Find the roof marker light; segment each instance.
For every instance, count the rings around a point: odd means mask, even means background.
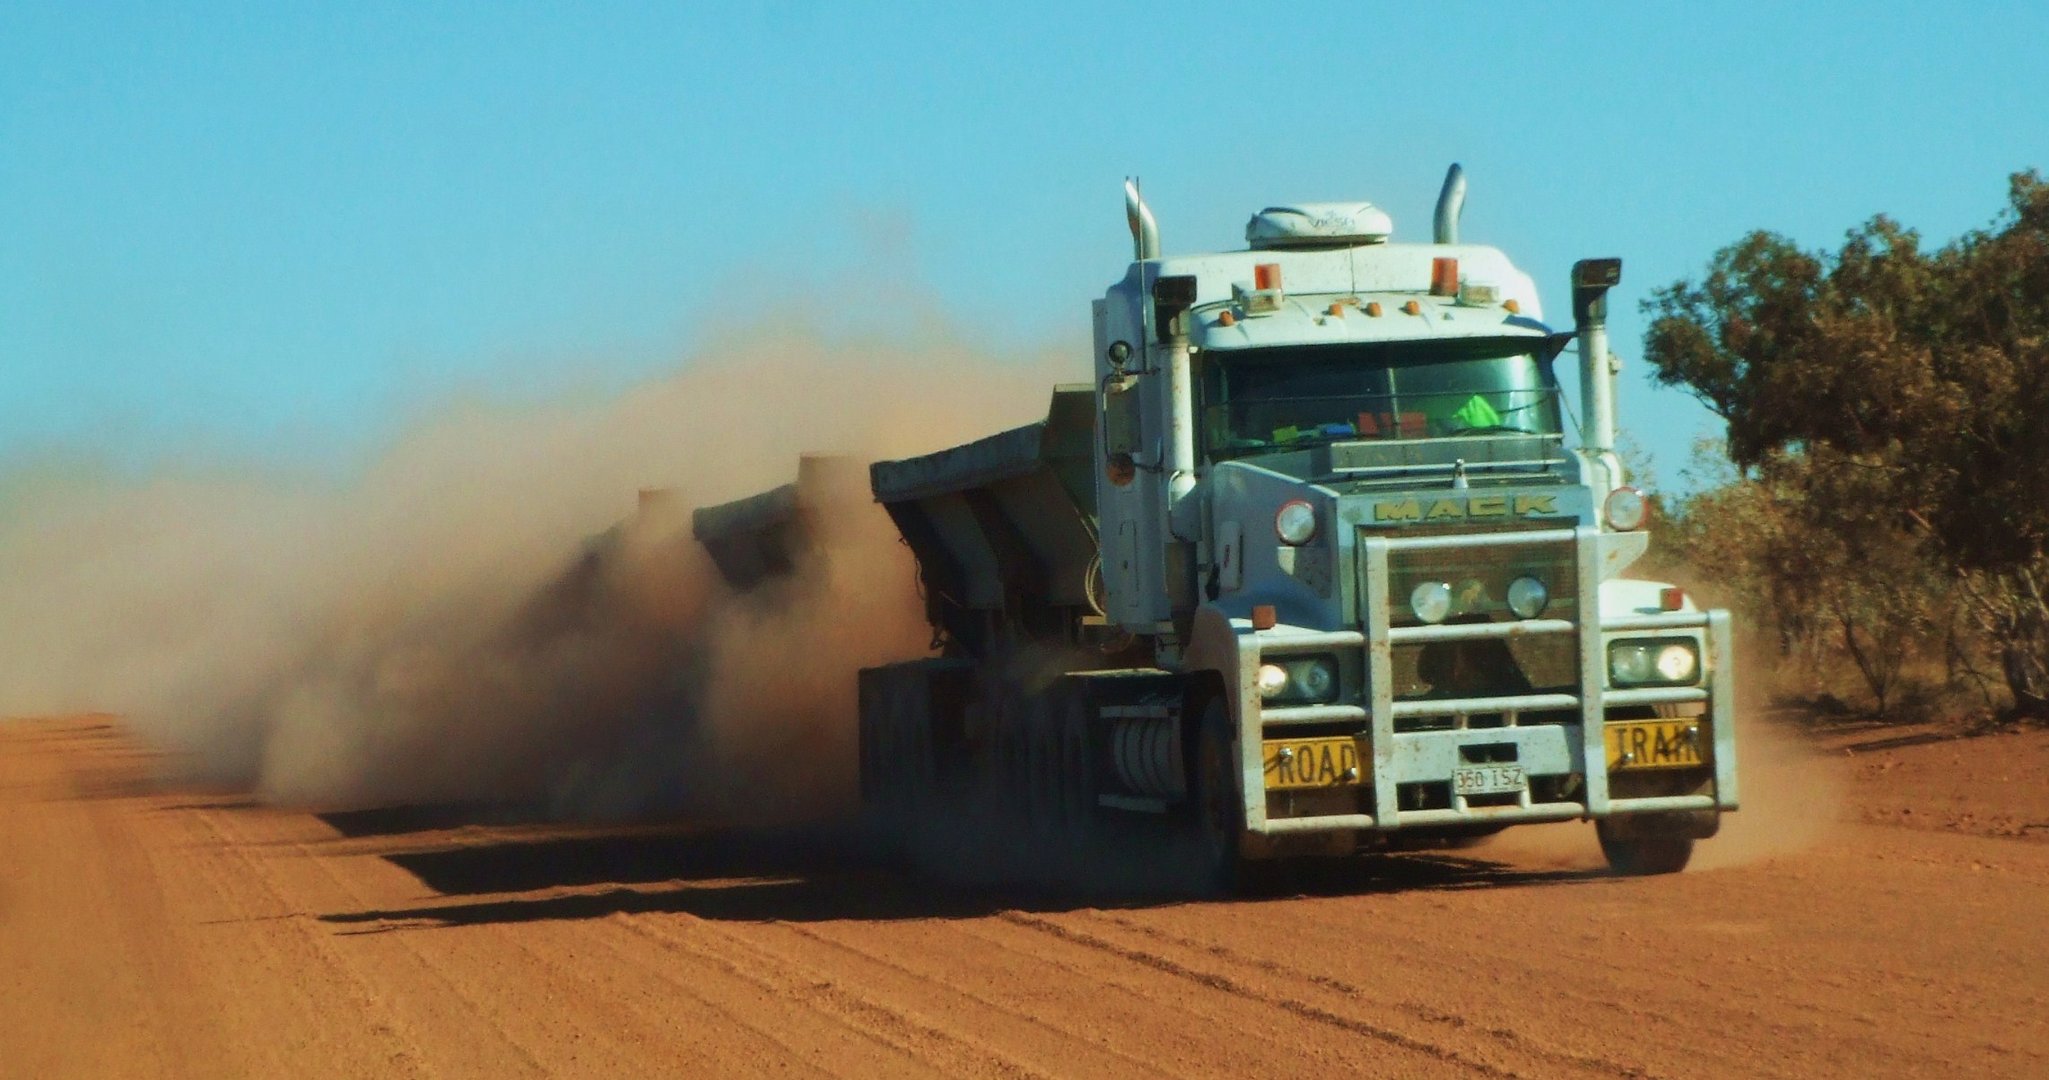
[[[1520,306],[1517,300],[1512,298],[1504,301],[1503,306],[1506,311],[1512,315],[1520,313]]]
[[[1339,302],[1332,302],[1328,309],[1329,316],[1343,317],[1345,313],[1343,304]]]
[[[1421,307],[1419,302],[1415,300],[1410,300],[1405,303],[1402,310],[1409,315],[1421,315]]]
[[[1379,302],[1372,301],[1365,304],[1364,309],[1366,314],[1370,317],[1379,318],[1382,314],[1382,308]]]
[[[1217,320],[1218,326],[1229,327],[1235,325],[1236,319],[1235,315],[1229,309],[1220,311]]]
[[[1437,257],[1432,260],[1431,282],[1430,293],[1434,296],[1457,296],[1459,291],[1459,274],[1457,258]]]
[[[1461,304],[1480,307],[1491,306],[1499,302],[1501,298],[1499,286],[1485,283],[1466,282],[1459,285],[1458,298]]]

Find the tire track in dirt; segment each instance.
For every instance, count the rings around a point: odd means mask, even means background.
[[[1475,1032],[1540,1031],[1558,1039],[1541,1041],[1557,1053],[1612,1063],[1616,1032],[1633,1033],[1624,1041],[1640,1050],[1659,1046],[1658,1034],[1673,1033],[1675,1017],[1685,1016],[1687,1031],[1677,1033],[1683,1053],[1651,1054],[1624,1067],[1682,1075],[1811,1076],[1801,1065],[1758,1060],[1746,1044],[1733,1048],[1692,1036],[1698,1030],[1746,1030],[1785,1047],[1809,1046],[1828,1026],[1818,1020],[1795,1022],[1773,1004],[1757,1005],[1757,985],[1675,976],[1669,971],[1618,963],[1616,955],[1564,946],[1558,934],[1543,939],[1542,947],[1519,950],[1494,946],[1501,935],[1481,928],[1501,925],[1470,915],[1440,915],[1418,922],[1380,912],[1354,912],[1340,923],[1305,915],[1291,904],[1262,905],[1259,926],[1232,947],[1211,942],[1201,946],[1246,955],[1285,948],[1296,955],[1346,956],[1357,967],[1377,967],[1383,974],[1372,985],[1385,985],[1391,975],[1415,975],[1399,985],[1436,991],[1424,1010],[1467,1017]],[[1322,972],[1322,976],[1379,993],[1364,982]],[[1444,972],[1485,972],[1485,978],[1444,978]],[[1505,993],[1488,993],[1489,985],[1523,988]],[[1340,901],[1323,901],[1341,910],[1354,906]],[[1756,974],[1759,965],[1746,962],[1741,969]],[[1681,965],[1690,973],[1700,968],[1690,960]]]
[[[1338,1013],[1288,995],[1267,991],[1243,980],[1194,966],[1184,960],[1114,942],[1100,935],[1047,917],[1012,911],[998,915],[1003,921],[1219,992],[1237,1000],[1257,1002],[1282,1013],[1358,1035],[1393,1048],[1410,1052],[1453,1066],[1469,1075],[1508,1077],[1528,1075],[1500,1061],[1476,1055],[1454,1047],[1382,1024]]]
[[[1406,998],[1385,999],[1362,987],[1331,976],[1300,971],[1266,957],[1245,954],[1222,944],[1204,943],[1116,913],[1092,911],[1085,916],[1147,940],[1190,955],[1204,955],[1229,965],[1252,970],[1279,981],[1293,982],[1313,991],[1327,991],[1348,1004],[1363,1004],[1371,1008],[1391,1008],[1457,1035],[1476,1035],[1494,1040],[1508,1052],[1523,1054],[1537,1060],[1612,1077],[1641,1078],[1657,1075],[1641,1064],[1619,1061],[1611,1058],[1577,1053],[1545,1042],[1513,1028],[1483,1025],[1465,1016]]]
[[[958,947],[967,937],[954,930],[949,936],[944,923],[924,922],[917,929],[955,938],[951,948],[902,947],[891,951],[865,947],[846,939],[850,936],[878,937],[870,927],[861,935],[836,934],[823,925],[777,924],[774,930],[803,940],[826,954],[820,961],[826,966],[850,961],[876,974],[875,983],[893,983],[929,1004],[936,995],[973,1003],[987,1015],[981,1028],[989,1038],[1001,1029],[1007,1039],[1028,1045],[1054,1042],[1038,1052],[1059,1058],[1059,1071],[1089,1075],[1174,1075],[1160,1068],[1156,1062],[1115,1045],[1115,1035],[1087,1030],[1090,1025],[1065,1015],[1045,1016],[1048,995],[1043,992],[1043,980],[1011,980],[1013,986],[1040,987],[1040,994],[1004,994],[1004,975],[988,975],[986,987],[960,975],[982,967],[968,968]],[[1104,1013],[1112,1011],[1092,1004],[1086,1019],[1098,1027],[1108,1027]],[[904,945],[905,927],[896,926],[888,936]],[[937,964],[914,965],[914,958],[941,958]],[[1005,997],[1029,999],[1005,1001]]]
[[[285,1021],[280,1027],[260,1018],[236,1025],[244,1030],[273,1033],[277,1038],[258,1047],[272,1063],[261,1073],[277,1076],[314,1045],[335,1064],[371,1056],[384,1070],[429,1080],[442,1074],[414,1052],[420,1033],[396,1013],[379,987],[385,980],[360,973],[328,935],[310,927],[307,910],[278,885],[216,811],[201,809],[179,815],[204,832],[199,861],[229,911],[212,922],[213,938],[243,944],[256,953],[216,967],[246,976],[258,971],[273,974],[260,985],[289,987],[298,1008],[283,1008],[260,998],[238,997],[234,1004],[280,1015]],[[366,1036],[376,1047],[367,1054],[355,1044]],[[233,933],[238,927],[259,926],[253,933]]]
[[[935,1018],[877,998],[840,974],[803,965],[752,939],[724,931],[711,922],[689,915],[668,920],[630,919],[622,924],[626,929],[681,953],[712,960],[728,973],[783,998],[801,1001],[830,1021],[894,1049],[912,1061],[943,1076],[1049,1077],[1053,1075],[1019,1061],[974,1034],[950,1027]]]

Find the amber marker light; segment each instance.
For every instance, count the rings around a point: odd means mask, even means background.
[[[1432,269],[1430,293],[1435,296],[1454,296],[1458,294],[1459,273],[1457,258],[1438,257],[1432,259]]]
[[[1406,313],[1412,315],[1421,315],[1421,307],[1419,301],[1411,300],[1405,303],[1402,310]]]
[[[1230,327],[1234,325],[1237,320],[1234,314],[1228,310],[1220,311],[1217,321],[1218,325],[1225,327]]]
[[[1379,318],[1382,314],[1382,306],[1376,301],[1365,303],[1364,309],[1366,314],[1370,317]]]
[[[1271,630],[1277,623],[1277,615],[1276,608],[1272,605],[1262,604],[1253,607],[1251,613],[1251,625],[1256,630]]]
[[[1332,302],[1328,309],[1328,314],[1337,317],[1343,317],[1345,313],[1343,304],[1339,302]]]
[[[1512,315],[1520,313],[1520,304],[1514,299],[1509,299],[1503,302],[1504,309]]]

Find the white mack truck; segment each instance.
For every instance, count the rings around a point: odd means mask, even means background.
[[[1368,202],[1275,205],[1250,218],[1247,251],[1162,257],[1155,219],[1132,182],[1124,191],[1136,261],[1095,305],[1091,381],[1055,389],[1045,421],[870,470],[870,487],[916,555],[936,655],[861,672],[861,793],[871,810],[911,830],[979,800],[1009,807],[1050,843],[1148,814],[1178,823],[1204,879],[1228,889],[1248,863],[1288,856],[1456,846],[1515,824],[1589,819],[1614,870],[1674,873],[1737,803],[1731,627],[1726,611],[1699,611],[1680,588],[1620,576],[1645,551],[1647,506],[1614,455],[1614,364],[1605,339],[1605,292],[1620,281],[1619,259],[1583,260],[1572,269],[1572,332],[1547,325],[1533,281],[1496,249],[1458,241],[1465,180],[1454,164],[1439,198],[1432,244],[1393,243],[1390,217]],[[811,512],[801,484],[696,514],[696,535],[716,550],[787,549]],[[1552,362],[1576,342],[1582,391],[1575,442]]]

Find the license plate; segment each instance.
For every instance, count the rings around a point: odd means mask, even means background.
[[[1363,783],[1359,739],[1342,736],[1263,741],[1263,749],[1266,786],[1269,790],[1315,789],[1358,785]]]
[[[1484,766],[1466,766],[1455,768],[1452,774],[1452,785],[1454,793],[1461,796],[1494,794],[1519,793],[1527,788],[1527,780],[1523,767],[1516,765],[1488,765]]]
[[[1704,764],[1701,729],[1697,720],[1676,720],[1616,722],[1604,726],[1609,771],[1693,767]]]

